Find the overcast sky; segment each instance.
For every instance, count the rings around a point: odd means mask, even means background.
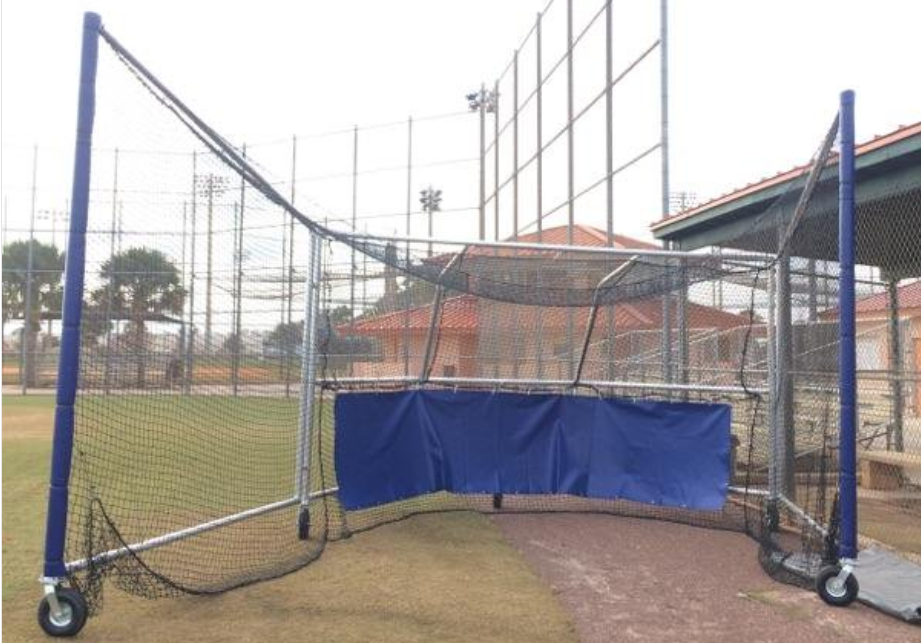
[[[57,0],[4,0],[2,4],[2,188],[13,228],[26,216],[32,144],[40,145],[39,208],[63,207],[72,156],[81,15],[86,8],[98,11],[111,32],[207,120],[234,142],[284,141],[296,133],[303,135],[465,109],[464,94],[484,80],[490,83],[500,74],[546,0],[379,0],[222,2],[98,0],[92,3]],[[921,4],[910,0],[672,0],[670,9],[672,186],[707,198],[806,161],[833,116],[839,91],[849,87],[857,91],[857,128],[860,141],[921,119],[920,42]],[[658,59],[643,62],[646,80],[633,89],[639,96],[616,115],[621,123],[639,122],[658,113],[654,82]],[[657,14],[657,0],[614,0],[617,21],[628,33],[632,24],[643,25],[643,37]],[[614,227],[620,232],[648,237],[647,228],[661,213],[639,201],[620,212]],[[335,213],[348,208],[332,192],[305,185],[298,194]],[[650,159],[629,185],[655,196],[657,161]],[[597,56],[576,60],[576,75],[603,78],[604,58]],[[475,129],[455,128],[449,139],[464,153],[476,151]],[[475,203],[477,195],[455,193],[445,197],[453,208]],[[394,223],[371,219],[364,225],[379,232],[403,231]],[[618,62],[624,64],[639,50],[627,46],[616,49]],[[603,214],[592,208],[585,222],[603,226]],[[601,7],[601,0],[575,0],[580,9]],[[442,226],[441,233],[469,233]],[[624,150],[625,159],[642,146]]]

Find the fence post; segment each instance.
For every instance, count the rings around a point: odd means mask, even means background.
[[[79,371],[80,331],[82,311],[82,298],[85,267],[85,254],[91,167],[92,138],[95,107],[95,86],[98,55],[98,43],[101,20],[97,13],[84,13],[75,159],[71,202],[72,206],[71,222],[66,263],[62,337],[57,382],[58,381],[45,544],[44,578],[62,579],[66,574],[64,555],[68,501],[68,492],[74,429],[74,409]]]
[[[903,351],[900,324],[900,315],[898,295],[899,281],[897,277],[891,275],[887,280],[887,285],[889,304],[889,358],[891,366],[890,387],[892,398],[892,433],[891,448],[898,452],[904,451],[904,433],[903,356]],[[887,449],[890,448],[890,442],[887,438]]]

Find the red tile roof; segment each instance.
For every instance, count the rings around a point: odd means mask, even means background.
[[[403,332],[408,325],[410,332],[428,331],[432,313],[432,304],[427,304],[407,310],[400,310],[357,320],[352,328],[349,324],[340,325],[337,330],[344,334],[385,334],[395,332]],[[471,295],[464,295],[445,299],[443,303],[440,328],[456,332],[474,332],[478,329],[479,313],[476,298]]]
[[[573,240],[571,245],[590,247],[607,247],[607,232],[589,225],[577,224],[573,228]],[[535,232],[519,236],[515,241],[522,243],[541,243],[555,245],[568,245],[568,226],[558,226],[544,230],[539,234]],[[613,234],[614,248],[633,249],[661,249],[661,245],[657,245],[622,235]]]
[[[564,225],[546,229],[539,233],[535,232],[522,235],[515,239],[506,239],[503,241],[522,243],[556,245],[569,245],[582,247],[599,248],[607,247],[607,236],[606,232],[592,226],[577,223],[573,228],[573,239],[571,245],[568,241],[568,227]],[[562,251],[554,250],[501,248],[497,249],[483,246],[475,246],[467,249],[466,256],[487,256],[492,257],[559,256]],[[661,246],[622,235],[614,234],[614,248],[622,249],[653,250],[661,249]],[[442,254],[427,260],[443,264],[452,254]]]
[[[806,164],[778,174],[736,190],[689,209],[664,217],[650,227],[654,230],[676,221],[692,217],[699,213],[761,191],[770,187],[787,182],[807,173],[812,164]],[[856,157],[865,154],[913,136],[921,135],[921,122],[901,127],[885,135],[875,137],[873,140],[858,145],[855,150]]]
[[[888,292],[882,292],[858,300],[856,304],[856,310],[857,314],[866,314],[889,311],[889,301]],[[917,281],[898,288],[898,302],[900,310],[915,308],[921,308],[921,281]]]
[[[886,313],[889,309],[889,297],[887,291],[860,298],[856,303],[855,309],[858,316],[864,315],[871,316],[875,314]],[[897,288],[900,313],[911,309],[921,308],[921,280]],[[820,318],[827,319],[836,319],[838,315],[838,308],[834,307],[820,313]]]
[[[459,333],[476,333],[480,327],[482,318],[487,319],[486,327],[516,327],[524,329],[541,327],[548,331],[565,329],[571,313],[575,328],[585,327],[591,309],[584,307],[574,308],[519,306],[482,299],[467,294],[445,299],[442,309],[441,330]],[[410,333],[427,332],[430,324],[432,309],[430,304],[412,309],[408,311],[399,311],[356,321],[353,329],[346,325],[340,326],[339,331],[344,334],[383,335],[404,332],[408,325]],[[619,331],[662,329],[662,300],[655,298],[621,303],[614,306],[615,315],[614,324]],[[688,303],[688,324],[691,329],[730,329],[748,324],[747,316],[734,314],[694,303]],[[607,315],[598,315],[596,327],[601,330],[607,327]]]

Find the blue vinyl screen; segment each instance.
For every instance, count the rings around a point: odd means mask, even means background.
[[[730,448],[730,406],[723,404],[645,401],[567,395],[425,390],[379,393],[339,393],[335,405],[335,457],[340,499],[346,510],[357,510],[439,491],[463,494],[563,494],[604,499],[621,499],[666,506],[715,511],[724,505],[728,483]]]

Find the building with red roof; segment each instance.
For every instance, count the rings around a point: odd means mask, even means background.
[[[516,305],[467,294],[456,294],[443,300],[430,375],[442,377],[481,377],[566,379],[571,376],[571,362],[577,362],[591,310],[588,306],[571,308]],[[421,373],[433,311],[430,303],[405,309],[394,306],[391,312],[364,317],[338,329],[339,333],[373,338],[379,349],[373,359],[353,364],[353,374],[364,377],[415,376]],[[662,298],[652,297],[620,303],[612,307],[613,314],[598,313],[595,324],[583,379],[603,378],[602,369],[611,356],[605,353],[607,338],[615,336],[615,360],[656,363],[663,325]],[[692,335],[713,334],[744,327],[749,321],[746,317],[689,301],[688,308],[688,326]],[[573,231],[573,244],[588,247],[608,247],[607,233],[587,225],[575,225]],[[568,228],[561,226],[518,237],[518,242],[566,245]],[[485,269],[477,263],[501,260],[504,250],[475,248],[468,249],[466,261],[473,262],[475,273]],[[653,244],[615,234],[613,246],[623,249],[658,249]],[[515,259],[546,259],[547,251],[516,251]],[[592,274],[588,265],[582,279],[588,284],[594,284],[604,275]],[[570,279],[581,271],[571,269],[565,277]],[[427,261],[442,262],[444,258],[435,257]],[[651,374],[662,367],[650,367]]]

